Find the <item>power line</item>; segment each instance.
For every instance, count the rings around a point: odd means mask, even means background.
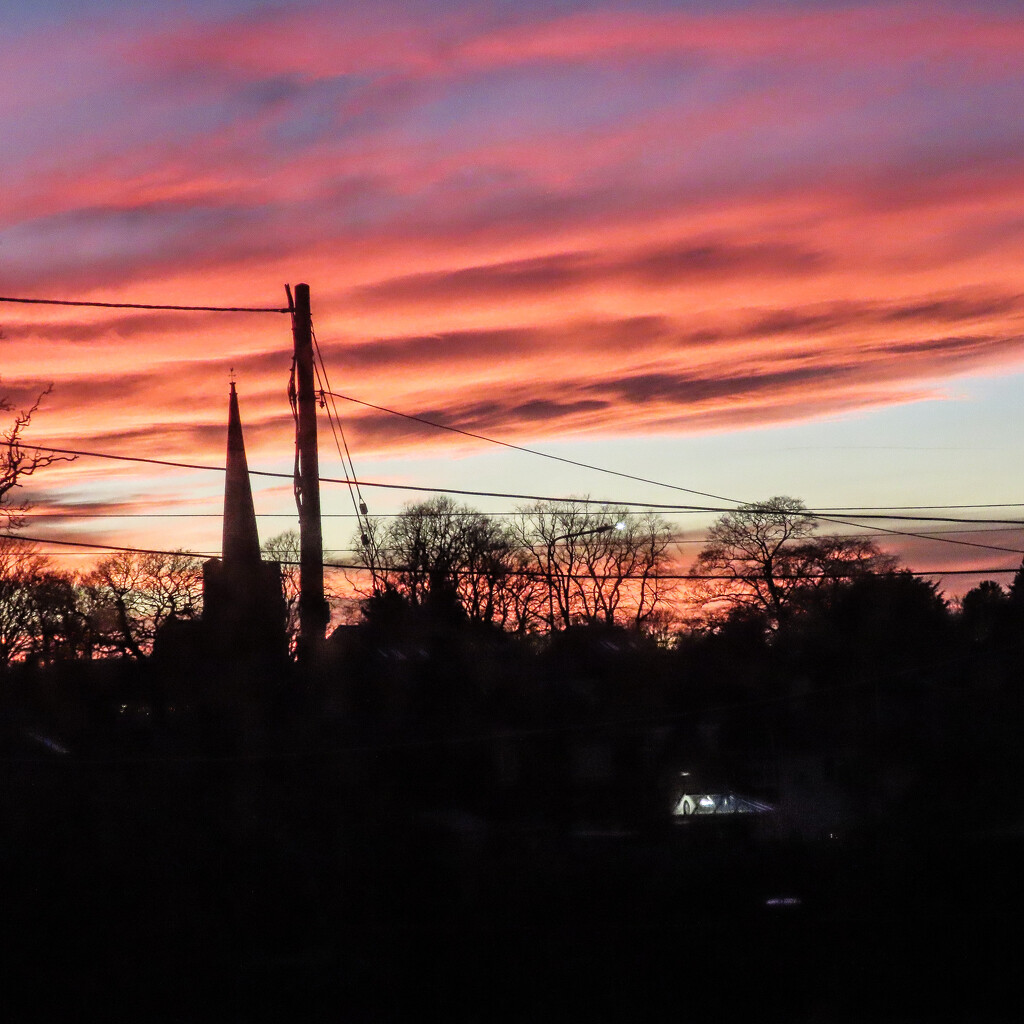
[[[643,477],[555,455],[525,446],[515,444],[404,412],[336,392],[327,392],[332,396],[368,408],[432,427],[547,459],[623,478],[728,502],[743,504],[739,499],[714,494],[663,481]],[[824,518],[816,513],[848,513],[873,512],[971,509],[976,508],[1024,508],[1024,503],[990,503],[986,504],[929,505],[915,506],[857,506],[823,507],[807,511],[816,518]],[[873,518],[898,518],[902,517],[877,516]],[[940,519],[934,521],[961,521]],[[868,518],[857,514],[856,518]],[[922,517],[930,521],[934,517]]]
[[[661,512],[684,513],[713,513],[718,514],[743,511],[732,508],[633,501],[470,490],[341,478],[319,477],[321,483],[349,485],[356,484],[365,487],[466,496],[542,502],[620,507]],[[794,514],[847,526],[858,524],[847,520],[942,522],[970,525],[1024,527],[1024,519],[985,519],[928,515],[853,514],[827,517],[820,514],[821,510],[807,509]],[[22,444],[23,448],[47,452],[201,471],[225,472],[225,467],[135,456],[130,456],[87,450],[38,445]],[[250,475],[291,481],[294,475],[287,473],[250,469]]]
[[[96,550],[49,550],[33,548],[30,554],[49,557],[89,557],[96,554]],[[220,557],[216,554],[208,553],[204,554],[188,552],[167,552],[150,549],[127,549],[123,547],[111,547],[107,550],[119,552],[125,551],[152,554],[184,554],[190,557],[205,558]],[[360,554],[363,549],[349,548],[324,548],[325,552],[336,554]],[[38,543],[71,543],[75,548],[80,547],[79,542],[62,542],[50,539]],[[282,560],[275,559],[280,565]]]
[[[333,397],[438,429],[444,430],[514,450],[566,464],[619,477],[727,502],[736,502],[739,500],[683,486],[651,479],[575,460],[493,438],[477,433],[371,403],[346,395],[334,392],[327,392]]]
[[[728,502],[738,502],[738,499],[726,497],[598,466],[555,455],[524,446],[514,444],[460,428],[436,422],[423,417],[405,413],[343,394],[330,392],[332,398],[339,398],[369,408],[438,429],[444,430],[525,453],[579,467],[657,486],[669,488]],[[1024,554],[1024,550],[952,539],[937,538],[937,542]],[[903,536],[920,539],[919,534],[879,527],[882,532],[891,536]],[[829,518],[815,513],[825,510],[807,510],[808,515],[821,521],[841,525],[846,525],[835,518]]]
[[[462,496],[497,498],[540,502],[631,507],[661,511],[722,513],[735,510],[729,508],[683,505],[658,504],[647,502],[538,495],[501,492],[478,491],[454,488],[431,487],[420,485],[387,483],[383,482],[321,476],[318,482],[337,484],[431,493],[450,494]],[[79,449],[68,449],[49,446],[22,444],[23,448],[41,451],[130,462],[194,470],[225,472],[225,467],[105,453]],[[250,469],[250,475],[293,481],[293,474]]]
[[[222,513],[34,513],[29,512],[22,515],[37,519],[130,519],[169,518],[208,518],[223,519]],[[938,535],[944,531],[909,533],[900,531],[887,531],[883,533],[844,535],[852,539],[882,538],[894,535],[920,539],[927,542],[946,543],[1024,555],[1024,549],[952,539]],[[323,513],[321,518],[356,519],[361,525],[364,517],[357,513]],[[676,545],[707,544],[707,538],[684,538],[677,535],[673,541]],[[295,513],[257,513],[257,519],[282,518],[295,520]],[[970,531],[945,531],[955,533],[1002,533],[1006,530],[974,530]],[[376,518],[401,518],[404,513],[389,513]],[[502,515],[518,515],[522,513],[485,513],[489,516]],[[329,549],[356,552],[362,550],[357,548]],[[67,552],[49,552],[48,554],[67,554]],[[465,515],[478,515],[475,511]]]
[[[967,509],[1006,508],[1019,508],[1024,507],[1024,503],[1016,502],[1007,502],[1005,503],[963,504],[929,505],[897,506],[857,506],[821,507],[819,511],[833,513],[848,512],[852,514],[862,511],[871,511],[875,512],[894,511],[946,510]]]
[[[957,544],[989,551],[1003,551],[1013,554],[1024,554],[1024,548],[1007,548],[992,544],[978,544],[967,541],[954,541],[928,534],[899,534],[896,536],[916,538],[926,541],[949,544]],[[121,516],[114,514],[108,516],[70,515],[66,518],[111,518],[115,519],[128,518],[163,518],[158,515],[151,516],[140,512],[137,516]],[[196,517],[222,518],[222,513],[167,513],[169,517],[179,518]],[[65,556],[88,555],[88,551],[38,551],[34,553],[55,556]],[[673,542],[678,546],[699,544],[704,546],[708,543],[707,539],[686,539],[676,537]],[[361,521],[361,516],[351,512],[345,513],[325,513],[324,518],[355,519]],[[257,518],[296,518],[288,513],[257,514]],[[365,549],[358,548],[328,548],[324,551],[342,551],[356,554]],[[852,535],[845,535],[853,539],[890,536],[881,534],[871,535]],[[1001,530],[973,530],[979,534],[993,534]],[[65,518],[59,514],[37,516],[37,518]],[[401,513],[392,513],[389,518],[398,517]]]
[[[171,555],[206,559],[219,556],[214,554],[180,550],[175,551],[162,549],[139,548],[121,545],[110,545],[77,540],[73,541],[50,538],[29,537],[24,535],[13,535],[8,538],[20,542],[54,545],[104,551],[137,554]]]
[[[330,390],[327,371],[314,336],[313,340],[322,369],[324,387],[320,394],[345,400],[430,426],[574,466],[722,501],[733,502],[738,500],[718,495],[585,463],[520,446],[369,403]],[[16,297],[0,297],[0,302],[68,306],[162,310],[225,312],[267,312],[294,314],[293,304],[283,308],[190,306],[157,304],[94,302],[96,301],[40,299]],[[359,485],[346,441],[342,460],[346,473],[351,473],[351,479],[344,480],[351,492],[353,485],[358,493]],[[478,496],[491,496],[472,492],[442,491],[442,493],[463,493]],[[534,499],[530,496],[519,496],[531,500],[553,500],[548,498]],[[335,416],[340,431],[340,419],[335,406]],[[335,432],[335,424],[332,419],[331,426]],[[436,490],[425,488],[416,488],[420,490]],[[345,466],[345,455],[349,462]]]
[[[73,518],[94,519],[175,518],[223,518],[223,512],[197,513],[166,512],[161,513],[123,512],[125,513],[108,512],[67,511],[63,512],[42,512],[26,511],[17,513],[18,518],[53,519]],[[256,513],[257,518],[296,518],[295,513]]]
[[[1020,528],[1008,527],[1000,527],[995,529],[964,529],[920,531],[913,533],[899,532],[895,535],[930,540],[935,539],[941,541],[941,537],[946,534],[959,535],[969,535],[988,534],[999,535],[1011,532],[1017,532]],[[882,539],[894,535],[890,532],[867,532],[869,533],[845,534],[841,536],[857,539]],[[675,543],[690,545],[707,543],[707,537],[680,537],[676,538]],[[501,515],[505,513],[488,513],[488,515]],[[1008,549],[1012,551],[1017,549]]]
[[[87,307],[179,311],[239,313],[269,313],[286,314],[291,312],[289,308],[234,306],[205,306],[108,302],[96,301],[33,298],[0,296],[0,302],[8,303],[76,307]]]
[[[39,451],[71,455],[78,457],[90,457],[116,461],[120,461],[194,470],[225,472],[225,467],[135,456],[130,456],[86,450],[61,448],[23,443],[19,441],[20,447]],[[289,474],[250,470],[250,475],[258,475],[278,477],[292,479]]]
[[[728,502],[741,503],[736,499],[701,491],[589,464],[503,441],[478,433],[436,422],[423,417],[405,413],[338,393],[331,392],[332,399],[339,398],[359,405],[425,425],[555,461],[620,477]],[[1024,550],[951,539],[940,539],[940,542],[1024,554]],[[879,527],[885,534],[897,536],[917,537],[916,534]],[[839,525],[845,525],[836,519],[824,517],[808,510],[806,514],[813,518]]]
[[[18,511],[18,518],[43,520],[78,519],[114,519],[223,518],[223,512],[92,512],[79,510],[49,511]],[[893,534],[926,540],[939,539],[943,535],[968,535],[991,534],[996,535],[1015,532],[1023,526],[1022,522],[1018,527],[1007,526],[990,529],[955,529],[920,531],[914,533],[892,532],[872,532],[843,535],[858,539],[881,539]],[[522,510],[480,512],[472,509],[462,510],[456,509],[445,514],[455,517],[484,515],[491,519],[523,516]],[[298,519],[295,512],[274,513],[255,512],[257,519]],[[339,513],[321,512],[321,519],[361,519],[358,513]],[[677,536],[674,543],[690,545],[707,543],[707,538]],[[401,512],[375,513],[371,518],[378,519],[402,518],[407,513]],[[986,545],[996,550],[1017,551]]]
[[[667,574],[647,575],[546,572],[538,570],[507,570],[503,575],[547,579],[551,577],[583,579],[634,579],[648,582],[686,580],[735,581],[738,577],[728,574]],[[178,550],[139,548],[122,545],[108,545],[89,542],[22,536],[10,538],[17,541],[123,553],[189,557],[203,559],[220,557],[209,553]],[[1016,574],[1020,567],[972,567],[959,569],[905,570],[916,576]],[[323,567],[357,571],[395,572],[414,571],[414,568],[400,566],[374,567],[360,563],[325,563]],[[794,574],[777,574],[776,579],[822,579],[822,574],[798,573]],[[858,573],[832,573],[827,578],[846,578],[862,574]],[[279,560],[280,565],[297,567],[300,562],[289,560]],[[456,570],[461,575],[481,575],[474,570]]]
[[[1024,555],[1024,549],[1012,548],[1004,546],[993,545],[941,536],[930,536],[923,533],[893,530],[888,530],[881,527],[873,527],[877,530],[880,530],[882,535],[889,536],[898,536],[925,540],[929,542],[942,543],[1020,554]],[[829,522],[837,522],[830,519]]]
[[[1024,519],[985,519],[923,515],[891,515],[879,514],[833,515],[829,517],[822,516],[819,511],[808,509],[804,515],[847,526],[858,524],[846,520],[899,521],[910,521],[956,523],[975,525],[1003,525],[1017,527],[1024,527]]]
[[[740,500],[575,460],[519,445],[375,404],[331,390],[324,361],[317,345],[316,352],[323,374],[322,397],[326,395],[425,425],[565,464],[717,500],[740,504]],[[221,306],[139,303],[0,296],[0,302],[53,306],[208,312],[295,314],[293,305],[283,307]],[[362,486],[388,487],[437,493],[449,493],[482,497],[510,497],[528,500],[559,501],[581,500],[591,503],[637,506],[636,502],[594,502],[589,499],[569,499],[396,485],[357,480],[346,441],[343,447],[349,463],[342,457],[344,468],[352,477],[343,479],[320,478],[321,483],[345,483],[350,489]],[[948,509],[1024,507],[1024,503],[992,503],[925,506],[859,506],[831,507],[806,511],[807,516],[829,522],[835,521],[819,514],[874,510],[879,512],[926,508],[944,510]],[[143,462],[182,468],[224,471],[222,467],[216,467],[28,445],[22,445],[35,450]],[[881,516],[855,515],[859,518],[923,521],[1012,523],[1018,525],[1017,521],[1001,520],[972,520],[925,516]],[[278,474],[252,470],[257,475],[288,478],[286,474]],[[727,509],[700,509],[684,506],[685,511],[731,511]],[[651,509],[674,509],[674,506],[646,503]],[[915,534],[886,530],[888,534],[915,537]],[[335,405],[334,418],[340,422]],[[332,419],[332,431],[337,430]]]
[[[344,472],[356,481],[357,475],[329,379],[327,368],[320,349],[314,325],[311,316],[309,320],[310,334],[315,358],[314,367],[318,380],[322,377],[321,401],[326,412]],[[367,506],[360,489],[358,482],[348,487],[354,512],[358,519],[361,536],[366,544],[372,535],[367,514]],[[325,399],[329,393],[331,400],[330,407]]]
[[[519,445],[375,404],[331,390],[326,368],[314,335],[314,343],[323,379],[322,397],[336,398],[425,425],[550,460],[606,474],[727,502],[741,503],[736,499],[590,464]],[[279,307],[207,306],[170,304],[130,303],[0,296],[0,302],[39,305],[207,312],[237,312],[294,314],[294,306]],[[335,404],[333,417],[329,408],[328,414],[345,470],[348,475],[345,479],[319,478],[322,483],[343,483],[358,493],[360,485],[485,497],[507,497],[528,500],[560,502],[577,501],[593,504],[593,499],[570,499],[441,488],[411,487],[358,480],[343,433],[344,453],[337,439],[341,427]],[[848,518],[954,522],[1001,522],[994,520],[973,520],[926,516],[889,516],[861,514],[834,518],[823,516],[820,512],[842,512],[843,508],[806,510],[806,516],[841,525],[851,525],[840,521]],[[63,454],[86,455],[184,468],[225,471],[219,467],[64,450]],[[1024,554],[1023,550],[952,539],[926,538],[918,534],[879,527],[887,535],[936,540],[947,543]],[[1024,507],[1021,503],[1010,504],[925,506],[938,509]],[[357,520],[365,504],[360,493],[358,506],[353,493],[353,503]],[[646,507],[682,511],[673,506],[644,503]],[[252,470],[257,475],[287,478],[287,475]],[[912,506],[877,507],[881,511],[916,508]],[[731,511],[724,509],[700,509],[688,506],[685,511]],[[637,502],[599,502],[635,507]],[[57,449],[25,445],[36,450],[61,452]]]

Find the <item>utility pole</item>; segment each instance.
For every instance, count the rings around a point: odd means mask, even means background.
[[[323,642],[329,618],[328,606],[324,596],[323,571],[323,555],[316,414],[317,395],[315,390],[310,295],[309,284],[300,283],[295,286],[294,299],[291,303],[294,346],[293,380],[290,391],[296,423],[296,454],[294,488],[300,528],[300,578],[298,658],[307,664],[314,659]]]

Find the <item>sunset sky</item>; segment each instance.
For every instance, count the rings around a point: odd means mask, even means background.
[[[285,281],[310,283],[315,327],[335,391],[555,454],[744,502],[790,493],[814,508],[1019,503],[1024,362],[1024,10],[1019,2],[927,3],[635,2],[345,3],[0,0],[0,295],[158,304],[283,306]],[[42,445],[223,465],[229,372],[236,376],[251,468],[291,472],[293,427],[286,394],[292,342],[286,315],[157,312],[0,304],[0,392],[20,406],[54,382],[29,438]],[[339,408],[357,472],[369,481],[660,503],[729,504],[564,465],[443,433],[341,401]],[[31,536],[218,551],[218,519],[155,516],[219,512],[222,476],[86,458],[42,473],[24,491],[40,510],[76,515],[32,520]],[[915,568],[1019,565],[1024,532],[1010,529],[961,538],[1007,551],[897,538],[884,542]],[[262,538],[296,524],[288,481],[254,481]],[[372,513],[389,514],[417,493],[364,489]],[[349,546],[352,520],[328,518],[324,543],[335,552]],[[343,476],[325,420],[321,425],[323,475]],[[325,487],[324,513],[352,512],[345,487]],[[1024,518],[1024,507],[943,513],[978,518]],[[684,540],[697,541],[708,517],[678,517]],[[948,532],[953,524],[887,522],[889,528]],[[469,500],[488,511],[511,511],[509,499]]]

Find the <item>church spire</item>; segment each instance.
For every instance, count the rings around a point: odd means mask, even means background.
[[[258,563],[261,558],[257,525],[245,451],[235,383],[231,381],[230,389],[222,547],[222,559],[226,565],[237,565]]]

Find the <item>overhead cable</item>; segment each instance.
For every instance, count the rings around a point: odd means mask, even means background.
[[[43,511],[27,510],[18,512],[18,517],[38,520],[81,519],[118,519],[223,518],[223,511],[213,512],[114,512],[100,511],[92,512],[79,509],[67,509],[60,511]],[[1003,526],[992,529],[954,529],[919,531],[912,533],[900,532],[896,535],[928,540],[939,539],[944,535],[956,536],[986,534],[999,535],[1017,531],[1020,527]],[[483,514],[490,518],[520,517],[523,510],[501,511],[488,510],[484,513],[474,509],[453,509],[445,514],[455,517],[464,516],[471,517]],[[255,512],[257,519],[298,519],[295,512],[270,513],[266,512]],[[878,539],[891,536],[892,532],[851,533],[847,536],[858,539]],[[361,519],[359,515],[351,512],[343,513],[321,512],[321,519]],[[686,536],[675,543],[692,544],[707,544],[707,537]],[[373,515],[375,519],[403,518],[405,512],[384,512]],[[1018,549],[1007,549],[989,545],[980,545],[989,548],[1014,552]],[[859,527],[855,524],[850,524],[859,529],[879,529],[875,527]]]
[[[864,511],[870,512],[903,511],[944,510],[999,508],[1019,508],[1024,507],[1024,503],[1018,502],[1008,502],[1004,503],[960,504],[897,506],[858,506],[820,507],[818,511],[834,514],[843,513],[855,514]]]
[[[651,479],[555,455],[535,449],[515,444],[411,414],[406,413],[332,391],[332,396],[368,408],[432,427],[540,457],[591,470],[657,486],[681,491],[718,500],[743,504],[739,500],[670,483]],[[1024,554],[1024,550],[950,539],[941,542]],[[818,514],[831,509],[806,510],[806,517],[838,525],[846,525],[836,517],[828,517]],[[891,536],[919,537],[919,534],[877,527],[884,533]]]
[[[330,392],[333,397],[435,428],[451,432],[514,450],[566,464],[619,477],[727,502],[736,502],[739,500],[675,484],[651,479],[608,468],[586,463],[493,438],[477,433],[371,403],[344,394]]]
[[[44,538],[30,537],[23,535],[10,535],[8,539],[23,542],[41,544],[49,544],[66,547],[70,547],[113,552],[122,552],[136,554],[170,555],[206,559],[219,556],[212,554],[181,550],[174,551],[161,549],[138,548],[121,545],[112,545],[76,540],[72,541],[53,538]]]
[[[283,314],[291,312],[289,308],[271,307],[228,306],[209,306],[115,302],[33,298],[0,296],[0,302],[9,303],[72,307],[90,307],[124,309],[240,313],[270,313]]]
[[[314,355],[314,369],[321,384],[320,399],[323,407],[327,413],[328,420],[345,474],[355,482],[349,485],[349,492],[353,508],[358,521],[360,535],[365,546],[370,545],[373,532],[368,515],[368,508],[360,488],[354,464],[331,386],[327,369],[319,345],[314,325],[310,317],[310,332]],[[330,404],[326,401],[330,395]]]
[[[961,540],[942,536],[928,535],[924,533],[888,529],[874,525],[873,529],[886,536],[896,536],[924,540],[937,543],[943,543],[1018,554],[1024,554],[1024,549],[982,543],[973,541]],[[852,525],[833,518],[823,520],[841,525]]]
[[[648,575],[547,572],[536,570],[509,570],[502,575],[546,579],[550,577],[589,579],[634,579],[644,582],[655,582],[661,580],[690,580],[735,581],[737,576],[729,574],[664,574]],[[190,557],[203,559],[220,556],[191,551],[139,548],[121,545],[109,545],[90,542],[22,536],[12,537],[17,541],[124,553]],[[976,567],[956,569],[904,570],[915,576],[1016,574],[1021,569],[1017,567]],[[357,571],[373,571],[371,566],[361,563],[347,563],[325,562],[323,567]],[[777,574],[776,579],[823,579],[822,573]],[[386,571],[395,572],[410,571],[407,566],[376,567],[377,572]],[[848,578],[862,573],[858,572],[828,574],[827,578]],[[457,575],[481,575],[477,570],[455,570]],[[280,565],[297,567],[301,563],[291,560],[279,560]]]
[[[487,497],[528,501],[638,508],[680,513],[693,512],[723,513],[736,510],[730,508],[664,504],[583,497],[565,497],[471,490],[326,477],[320,476],[319,482],[345,485],[356,484],[366,487],[477,497]],[[78,449],[70,449],[39,445],[21,444],[24,448],[41,451],[140,463],[195,470],[225,472],[225,467],[149,458],[118,455]],[[280,479],[293,480],[293,474],[250,469],[248,475]]]
[[[341,393],[331,392],[332,396],[358,405],[432,427],[547,459],[656,486],[668,488],[718,500],[743,504],[740,499],[723,496],[659,480],[642,477],[624,472],[559,456],[536,449],[512,443],[369,402]],[[862,519],[861,512],[911,511],[983,508],[1024,508],[1024,503],[930,505],[914,506],[855,506],[823,507],[806,511],[815,518],[825,518],[817,513],[836,515],[844,512]],[[886,519],[899,517],[877,516]],[[922,517],[930,520],[934,517]]]
[[[553,496],[484,491],[326,477],[319,477],[321,483],[349,485],[357,483],[361,486],[387,489],[530,501],[635,508],[661,512],[686,513],[709,513],[720,514],[741,511],[734,508],[645,502],[601,498]],[[856,525],[845,520],[943,522],[969,525],[1023,527],[1024,519],[971,518],[930,515],[903,515],[863,514],[822,516],[816,509],[806,509],[796,514],[844,525]],[[23,448],[47,452],[204,471],[226,472],[224,467],[84,450],[22,443]],[[249,469],[250,475],[270,478],[292,480],[292,474],[261,470]]]

